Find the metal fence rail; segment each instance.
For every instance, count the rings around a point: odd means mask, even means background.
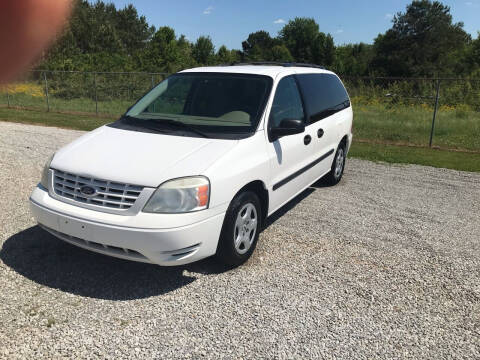
[[[0,104],[4,103],[5,99],[7,107],[17,107],[39,109],[44,109],[48,111],[63,111],[85,113],[91,113],[107,115],[117,115],[123,113],[131,104],[165,78],[168,74],[162,73],[116,72],[89,72],[67,71],[31,71],[15,83],[5,86],[1,91],[6,94],[1,97]]]
[[[406,144],[435,146],[480,151],[480,104],[480,79],[433,78],[351,77],[346,76],[342,78],[351,96],[357,120],[357,136],[370,139],[375,136],[379,141]]]
[[[387,143],[405,143],[426,146],[436,146],[480,151],[480,122],[480,79],[435,78],[361,77],[341,76],[351,96],[355,114],[355,128],[356,138],[374,140]],[[115,72],[41,71],[30,71],[21,79],[0,89],[0,106],[4,107],[33,109],[45,111],[90,114],[113,117],[121,114],[145,93],[167,77],[165,73]]]

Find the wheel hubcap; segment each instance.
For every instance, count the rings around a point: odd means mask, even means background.
[[[335,166],[335,172],[334,174],[337,179],[341,176],[343,170],[345,157],[344,152],[345,151],[341,148],[339,148],[337,154],[337,156]]]
[[[234,242],[235,248],[238,253],[243,255],[249,250],[253,243],[256,234],[257,228],[257,220],[258,222],[257,212],[255,206],[250,203],[246,203],[241,209],[238,213],[236,220],[235,226],[234,237]]]

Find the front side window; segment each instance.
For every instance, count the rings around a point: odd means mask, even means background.
[[[304,98],[309,115],[308,123],[313,123],[329,116],[350,106],[350,103],[348,95],[343,85],[336,75],[329,74],[299,74],[297,77],[298,81],[304,95]]]
[[[224,138],[239,138],[247,136],[255,131],[263,113],[273,80],[269,77],[265,76],[246,74],[212,73],[179,73],[166,79],[145,96],[126,113],[125,119],[136,126],[153,127],[164,130],[196,136],[202,133],[205,137]]]
[[[278,127],[281,121],[287,119],[304,120],[304,111],[297,84],[293,76],[289,76],[282,79],[279,83],[277,87],[270,115],[270,127]]]

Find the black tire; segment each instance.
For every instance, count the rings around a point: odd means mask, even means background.
[[[228,266],[235,267],[241,265],[249,259],[255,249],[262,226],[262,211],[259,198],[253,191],[246,191],[237,195],[232,201],[226,213],[220,237],[216,255],[217,259]],[[256,221],[254,225],[252,220],[246,222],[246,219],[254,214]],[[237,222],[239,215],[243,220]],[[245,211],[251,211],[249,216]],[[245,214],[245,219],[241,214]],[[238,231],[241,227],[241,232]]]
[[[344,171],[346,159],[346,146],[344,142],[341,142],[337,149],[332,165],[331,170],[322,180],[328,185],[333,186],[337,184],[341,181]],[[339,165],[337,161],[341,161],[340,169],[336,166]],[[341,157],[341,159],[338,158]]]

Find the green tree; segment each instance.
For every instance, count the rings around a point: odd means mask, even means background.
[[[74,11],[70,25],[70,30],[72,31],[78,47],[81,53],[94,53],[103,51],[116,53],[124,49],[116,28],[114,18],[116,14],[116,7],[112,4],[106,4],[101,1],[91,4],[85,0],[78,0],[75,4]]]
[[[177,42],[178,50],[178,62],[180,66],[181,69],[192,67],[196,66],[196,63],[192,56],[193,46],[183,34],[179,37],[179,38]]]
[[[254,33],[249,34],[248,38],[242,42],[243,53],[246,60],[255,61],[266,61],[270,60],[271,55],[270,53],[272,48],[275,44],[274,40],[267,31],[262,30]]]
[[[196,62],[203,65],[209,65],[213,64],[214,60],[215,53],[215,49],[211,39],[209,36],[200,36],[197,40],[192,49],[192,55]]]
[[[291,62],[294,60],[288,49],[284,44],[279,44],[281,45],[277,45],[273,46],[270,52],[270,56],[269,60],[273,61],[286,62]]]
[[[362,43],[357,44],[351,44],[340,46],[336,48],[336,54],[333,69],[339,74],[355,76],[365,76],[370,74],[370,64],[374,55],[373,45]]]
[[[226,45],[222,45],[219,49],[216,55],[216,62],[219,64],[229,64],[235,62],[236,60],[235,54],[231,51],[227,49]]]
[[[313,18],[297,18],[287,23],[279,33],[279,38],[287,47],[296,62],[313,63],[330,66],[333,62],[335,54],[335,48],[332,36],[319,31],[319,26]]]
[[[128,54],[131,54],[144,48],[147,41],[149,41],[155,32],[155,27],[148,24],[146,20],[145,16],[139,16],[135,7],[130,4],[123,9],[118,11],[116,15],[116,19],[115,23],[118,34],[122,42],[123,47]]]
[[[466,61],[469,67],[470,72],[471,71],[476,71],[480,70],[480,31],[479,31],[476,39],[472,41],[466,53]]]
[[[470,36],[463,30],[463,23],[453,23],[449,7],[437,1],[423,0],[416,0],[406,7],[406,13],[399,13],[393,18],[393,27],[383,35],[379,35],[375,40],[375,50],[376,54],[372,63],[377,73],[395,76],[429,76],[448,75],[452,74],[459,56],[464,50],[470,40]]]
[[[211,38],[202,35],[193,45],[183,34],[178,39],[173,28],[161,26],[157,31],[149,24],[144,16],[140,16],[132,4],[118,10],[114,4],[102,1],[74,0],[74,7],[68,27],[38,65],[38,69],[94,71],[147,71],[172,73],[188,67],[245,61],[270,61],[315,63],[333,68],[339,73],[350,75],[431,76],[480,76],[480,33],[474,41],[463,29],[463,24],[453,22],[449,7],[433,0],[413,0],[405,12],[396,14],[391,29],[376,37],[374,45],[352,44],[335,47],[332,35],[321,32],[313,18],[296,18],[284,26],[277,37],[273,37],[266,31],[262,30],[251,33],[242,44],[242,50],[230,50],[222,45],[216,54]]]
[[[248,38],[242,43],[243,53],[243,57],[245,61],[275,61],[292,62],[294,59],[288,49],[280,38],[272,38],[268,32],[262,30],[250,34]]]
[[[164,72],[171,73],[176,72],[186,67],[190,67],[192,65],[191,48],[190,44],[183,35],[177,41],[175,31],[169,27],[160,27],[157,31],[147,45],[144,51],[143,50],[137,60],[138,62],[139,70],[154,72]]]
[[[113,4],[107,4],[102,1],[91,3],[85,0],[75,0],[72,15],[68,27],[49,52],[47,56],[41,64],[42,68],[61,70],[73,70],[108,71],[121,70],[121,62],[125,64],[123,71],[132,68],[132,58],[137,57],[144,48],[154,32],[154,26],[149,26],[144,16],[139,16],[136,9],[130,5],[118,11]],[[113,59],[106,59],[110,55]]]
[[[312,44],[312,55],[313,57],[311,62],[317,64],[328,66],[330,66],[334,63],[335,57],[335,47],[334,43],[333,38],[330,34],[326,34],[319,32]]]

